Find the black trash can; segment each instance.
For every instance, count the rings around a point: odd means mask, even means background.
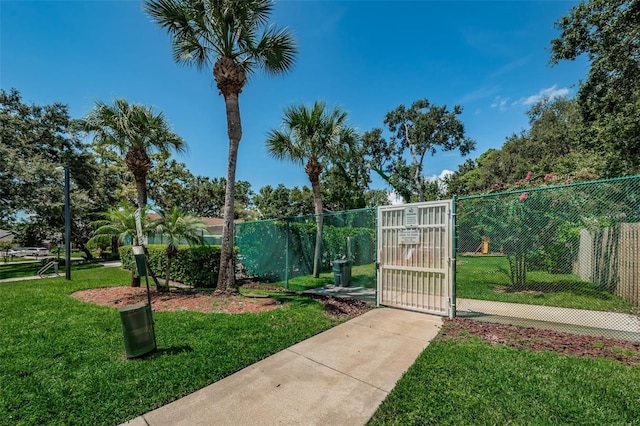
[[[347,287],[350,285],[351,277],[351,262],[347,260],[333,260],[334,283],[336,286]]]
[[[122,322],[126,354],[127,358],[135,358],[150,353],[156,349],[156,343],[151,310],[149,304],[138,304],[125,307],[119,309]]]

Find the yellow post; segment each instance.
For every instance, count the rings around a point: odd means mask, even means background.
[[[484,236],[483,238],[482,236],[482,247],[481,252],[484,256],[485,255],[489,253],[489,237]]]

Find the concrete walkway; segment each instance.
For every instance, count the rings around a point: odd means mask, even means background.
[[[282,351],[196,392],[126,423],[127,426],[198,425],[362,425],[368,421],[402,375],[437,334],[442,324],[442,318],[419,313],[388,308],[375,309]]]
[[[583,327],[601,328],[616,331],[635,333],[640,333],[640,319],[636,316],[622,313],[566,308],[547,306],[466,299],[457,298],[457,311],[465,311],[497,316],[512,317],[531,320],[572,325]]]
[[[640,317],[635,315],[621,313],[545,306],[457,298],[457,317],[464,318],[471,318],[477,320],[532,327],[612,338],[633,341],[640,341]]]

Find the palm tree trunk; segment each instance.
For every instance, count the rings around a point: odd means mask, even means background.
[[[136,187],[137,193],[137,198],[138,208],[141,209],[147,205],[147,197],[146,178],[146,174],[139,176],[135,176]],[[146,246],[143,246],[145,255],[145,262],[148,272],[151,276],[154,283],[159,290],[161,286],[158,279],[155,273],[150,266],[148,260],[149,254]],[[138,287],[140,286],[139,277],[138,279]],[[142,245],[142,242],[139,241],[138,244]]]
[[[111,250],[112,254],[120,253],[119,252],[119,245],[118,238],[114,236],[111,240]]]
[[[224,93],[227,116],[227,121],[229,141],[228,166],[227,173],[225,198],[224,217],[220,266],[218,280],[216,290],[221,292],[232,293],[236,293],[237,291],[235,280],[235,271],[233,251],[234,215],[235,183],[235,177],[238,151],[239,145],[242,135],[242,131],[238,97],[238,93]]]
[[[168,291],[169,288],[170,274],[172,259],[173,256],[168,256],[167,259],[167,263],[166,276],[164,289],[161,291]],[[160,289],[160,287],[157,288]]]
[[[315,247],[313,273],[314,278],[319,278],[321,263],[321,258],[323,226],[323,218],[322,214],[323,210],[319,180],[317,175],[311,182],[314,200],[314,208],[316,216],[316,221],[317,229]]]
[[[137,195],[137,201],[139,209],[147,205],[147,201],[146,178],[147,176],[135,176],[135,180]]]

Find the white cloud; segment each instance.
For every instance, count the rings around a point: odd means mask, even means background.
[[[557,84],[551,87],[541,90],[536,94],[525,98],[521,98],[517,101],[512,104],[513,106],[520,105],[531,105],[536,103],[543,99],[547,99],[552,100],[556,98],[568,95],[570,89],[566,88],[557,88]]]
[[[428,181],[441,181],[446,177],[451,175],[455,172],[447,169],[443,169],[439,175],[434,175],[426,177],[424,178]]]
[[[491,104],[491,108],[496,108],[500,110],[501,111],[506,111],[509,98],[502,98],[501,96],[497,96]]]
[[[403,204],[403,200],[401,196],[396,193],[395,191],[392,191],[388,193],[388,199],[390,204],[392,205],[396,205]]]

